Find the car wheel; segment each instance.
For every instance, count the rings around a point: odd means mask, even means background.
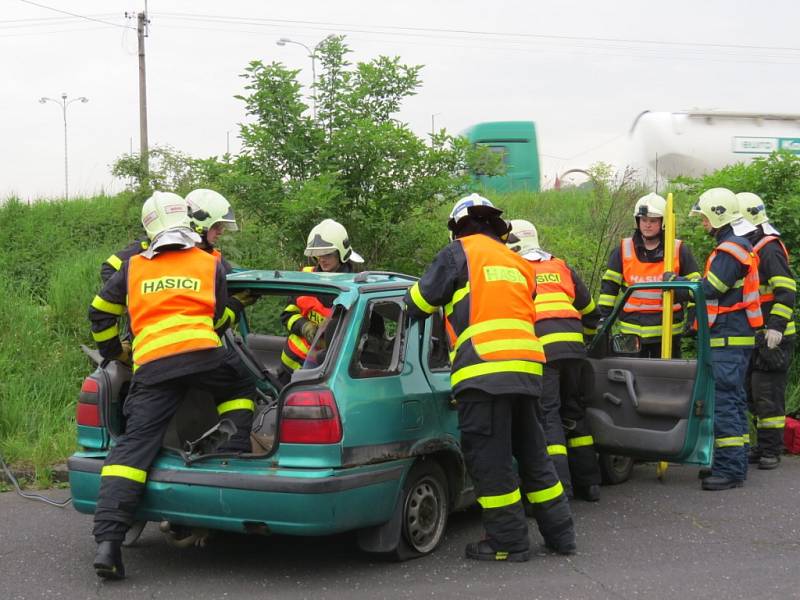
[[[631,474],[634,464],[634,460],[632,457],[610,454],[601,453],[599,456],[599,465],[603,484],[610,485],[614,485],[622,483],[628,480]]]
[[[403,560],[428,554],[434,550],[442,540],[447,522],[449,509],[447,480],[442,469],[435,461],[418,461],[410,470],[403,488],[402,529],[401,539],[395,554],[396,558]]]

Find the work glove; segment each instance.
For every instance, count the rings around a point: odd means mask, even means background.
[[[303,325],[301,331],[303,336],[308,342],[312,342],[316,334],[318,326],[314,322],[310,321],[306,321]]]
[[[232,294],[233,299],[234,298],[245,307],[249,306],[253,304],[258,300],[258,296],[249,290],[243,290]]]
[[[118,355],[114,357],[114,360],[118,361],[126,365],[131,366],[132,362],[132,349],[130,341],[121,341],[121,351]]]
[[[662,280],[663,282],[667,282],[684,280],[684,278],[671,271],[667,271],[663,273]]]
[[[772,329],[766,329],[764,336],[765,342],[768,349],[772,350],[778,347],[782,341],[783,335],[782,333],[776,330]]]

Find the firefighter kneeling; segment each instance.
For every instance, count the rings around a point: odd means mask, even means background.
[[[534,332],[535,312],[532,297],[535,291],[535,275],[529,263],[506,247],[503,241],[510,228],[490,201],[474,193],[456,203],[447,225],[454,241],[441,250],[421,278],[409,289],[405,299],[411,318],[425,318],[443,306],[451,345],[451,383],[457,403],[463,454],[483,512],[486,539],[466,545],[466,557],[479,560],[501,560],[521,562],[529,559],[529,541],[523,498],[529,503],[547,547],[564,555],[576,552],[573,521],[568,501],[547,451],[544,434],[536,414],[536,404],[541,392],[543,349]],[[519,478],[513,467],[512,454],[519,464]]]

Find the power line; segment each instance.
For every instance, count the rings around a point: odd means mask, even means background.
[[[387,25],[361,25],[323,21],[316,21],[227,16],[221,15],[207,15],[192,13],[172,13],[166,12],[157,14],[164,18],[180,18],[221,22],[231,24],[241,23],[251,25],[286,24],[344,28],[365,33],[377,33],[373,31],[359,30],[355,28],[383,29],[390,31],[381,32],[393,35],[403,35],[392,31],[417,32],[428,34],[440,34],[477,35],[509,38],[514,37],[528,39],[541,39],[567,41],[586,41],[606,43],[621,43],[680,47],[691,46],[707,48],[800,52],[800,47],[767,46],[746,44],[728,44],[704,42],[683,42],[667,40],[654,40],[630,38],[609,38],[590,36],[573,36],[550,34],[541,34],[458,29],[395,26]]]
[[[503,46],[491,40],[480,40],[476,43],[467,44],[465,38],[457,38],[436,36],[433,40],[423,40],[416,43],[428,46],[450,48],[484,49],[489,51],[533,53],[550,52],[566,52],[580,56],[592,56],[617,57],[633,59],[678,60],[697,62],[712,62],[726,64],[737,63],[780,65],[798,65],[800,57],[787,55],[758,55],[754,57],[747,57],[731,52],[713,54],[701,49],[683,49],[681,54],[668,54],[672,50],[653,48],[637,48],[632,46],[550,45],[531,47],[519,46],[527,42],[510,41]],[[204,31],[256,35],[263,35],[263,31],[215,27],[210,26],[206,27],[187,25],[161,25],[162,29],[175,30]],[[379,37],[385,32],[356,31],[353,39],[361,39],[373,42],[381,41],[385,42],[398,41]],[[261,27],[280,28],[284,26],[264,23]],[[312,28],[315,30],[341,32],[346,30]],[[451,43],[443,40],[460,41],[464,43]]]
[[[69,22],[76,18],[67,16],[68,17],[48,17],[30,18],[6,20],[0,20],[0,26],[17,27],[33,27],[41,25],[45,25],[58,24],[56,22]],[[100,14],[86,15],[95,18],[104,18],[114,16],[114,13],[102,13]]]
[[[38,3],[31,0],[18,0],[21,2],[41,8],[78,18],[101,23],[107,25],[129,29],[134,29],[131,27],[126,25],[122,25],[108,21],[74,13]]]

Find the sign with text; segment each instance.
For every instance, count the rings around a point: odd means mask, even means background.
[[[732,139],[733,153],[761,154],[769,154],[778,150],[785,150],[796,154],[800,154],[800,138],[768,137],[754,137],[734,136]]]

